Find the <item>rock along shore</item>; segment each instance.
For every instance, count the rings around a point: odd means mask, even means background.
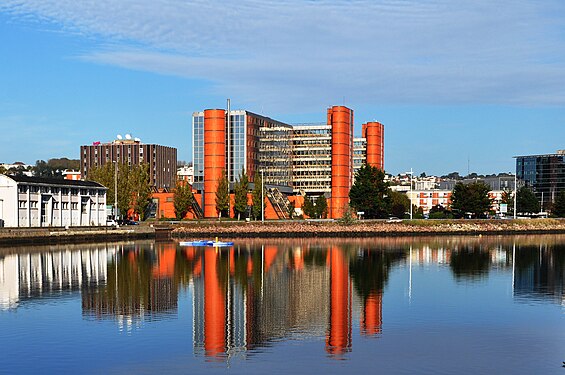
[[[309,221],[259,222],[235,222],[231,221],[217,222],[182,222],[172,230],[171,237],[176,238],[211,238],[217,236],[221,236],[233,238],[247,238],[258,237],[263,238],[286,237],[357,237],[447,235],[465,235],[520,234],[565,233],[565,220],[553,219],[536,219],[534,220],[423,220],[405,221],[398,223],[388,223],[382,220],[372,220],[356,221],[352,224],[346,225],[336,222]]]

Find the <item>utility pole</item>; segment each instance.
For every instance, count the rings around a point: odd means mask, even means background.
[[[231,171],[230,168],[231,161],[230,157],[231,153],[231,111],[230,100],[228,97],[227,102],[227,152],[226,156],[227,164],[227,171],[226,175],[227,183],[228,208],[228,219],[231,217],[230,212],[230,182],[231,181],[230,176]]]
[[[262,218],[262,222],[264,222],[264,172],[262,168],[261,171],[261,190],[262,188],[261,195],[262,199],[261,203],[262,203],[261,207],[262,211],[261,212]]]
[[[114,220],[117,220],[118,208],[117,206],[118,202],[118,164],[117,160],[113,163],[115,163],[115,167],[114,186],[115,191],[114,198],[115,198],[114,205]]]
[[[513,218],[516,219],[517,217],[517,172],[516,170],[514,181],[514,214]]]

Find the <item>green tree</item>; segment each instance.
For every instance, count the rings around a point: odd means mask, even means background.
[[[216,194],[216,209],[219,213],[220,219],[224,213],[229,217],[229,198],[230,200],[229,193],[228,182],[225,171],[223,169],[222,172],[221,177],[218,183]]]
[[[249,185],[248,177],[246,173],[242,167],[242,170],[237,181],[234,186],[234,192],[235,196],[234,201],[234,210],[237,215],[238,220],[240,220],[242,214],[245,218],[246,213],[247,215],[248,201],[247,195],[248,193],[248,183]]]
[[[469,184],[463,184],[462,182],[458,182],[455,186],[451,198],[451,204],[452,210],[457,210],[462,215],[469,213],[476,218],[483,217],[491,209],[492,201],[489,195],[490,187],[482,181],[476,181]]]
[[[37,160],[35,165],[33,168],[33,175],[36,177],[43,177],[48,178],[57,177],[61,177],[61,174],[48,165],[44,160]]]
[[[4,166],[0,165],[0,174],[6,174],[7,172],[7,170]]]
[[[47,165],[53,169],[54,170],[59,172],[67,169],[72,170],[76,170],[80,169],[80,160],[76,159],[60,158],[53,158],[48,160]]]
[[[529,187],[523,186],[518,189],[516,199],[517,213],[538,213],[540,210],[540,204],[533,191]]]
[[[290,219],[293,219],[295,216],[295,203],[294,201],[290,201],[288,207],[288,215]]]
[[[149,164],[144,164],[137,166],[133,166],[121,163],[117,163],[117,195],[118,199],[116,204],[115,199],[115,188],[116,164],[110,162],[98,167],[94,167],[87,171],[87,179],[93,181],[97,182],[108,188],[107,197],[107,203],[117,206],[121,216],[126,217],[130,209],[139,214],[141,219],[145,218],[147,208],[151,200],[151,189],[149,175]]]
[[[316,199],[315,206],[315,214],[317,218],[325,218],[327,214],[328,206],[327,200],[325,196],[321,195]]]
[[[355,210],[365,212],[364,216],[369,219],[376,218],[382,218],[386,217],[390,211],[390,190],[388,183],[384,182],[384,172],[375,167],[365,164],[357,172],[355,178],[355,182],[351,189],[349,194],[350,200],[350,204]]]
[[[265,193],[263,187],[261,175],[256,171],[254,177],[253,183],[254,181],[254,188],[252,192],[252,197],[253,207],[252,211],[255,220],[261,219],[264,214],[262,211],[262,200],[264,199]]]
[[[305,195],[304,199],[304,203],[302,208],[305,215],[306,215],[311,218],[315,218],[316,214],[314,202],[312,198]]]
[[[557,196],[553,205],[553,208],[552,213],[554,216],[561,217],[565,217],[565,191],[561,191]]]
[[[175,189],[174,193],[173,198],[175,213],[177,220],[182,220],[191,209],[194,199],[194,198],[190,184],[182,184],[178,183]]]
[[[435,205],[430,209],[429,216],[430,219],[442,219],[449,218],[451,217],[451,213],[443,206],[439,204],[438,204],[436,205]]]
[[[399,218],[403,218],[406,216],[406,212],[409,212],[410,206],[410,201],[407,195],[399,192],[392,191],[390,192],[391,204],[391,215]]]
[[[148,208],[151,201],[152,193],[150,184],[149,167],[149,163],[144,163],[140,165],[132,167],[130,180],[132,191],[132,203],[131,205],[134,213],[138,214],[141,220],[145,220]]]
[[[104,186],[108,188],[107,195],[107,204],[115,205],[115,186],[114,182],[115,172],[115,163],[107,163],[102,166],[94,167],[87,171],[86,179],[97,182]]]

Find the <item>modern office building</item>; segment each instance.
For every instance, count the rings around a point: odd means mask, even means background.
[[[116,162],[123,164],[134,165],[149,164],[150,184],[156,189],[172,189],[176,186],[177,160],[177,152],[176,148],[153,144],[143,144],[139,138],[132,139],[130,135],[126,135],[124,140],[120,135],[116,140],[106,143],[95,142],[91,145],[84,145],[80,147],[81,175],[88,178],[88,171],[94,167],[100,167],[106,164]]]
[[[106,225],[106,194],[107,188],[95,182],[89,181],[77,181],[61,179],[20,176],[14,176],[0,175],[0,226],[11,227],[54,227],[77,226],[99,226]]]
[[[349,191],[353,183],[354,173],[365,163],[384,169],[384,126],[377,122],[370,122],[362,125],[363,138],[354,138],[353,110],[343,106],[334,106],[327,109],[327,122],[321,124],[291,125],[244,110],[230,111],[229,119],[224,109],[207,110],[193,113],[193,138],[194,190],[203,197],[201,205],[204,209],[204,217],[210,218],[217,217],[215,199],[218,184],[224,172],[232,188],[242,170],[246,171],[252,184],[256,173],[261,174],[268,191],[268,198],[273,201],[273,206],[285,206],[283,200],[292,195],[305,195],[316,197],[325,194],[329,201],[329,218],[340,218],[349,203]],[[284,208],[274,211],[285,212]]]
[[[554,154],[536,155],[516,156],[516,169],[517,179],[526,186],[531,188],[541,203],[542,208],[555,201],[555,199],[560,192],[565,191],[565,150],[560,150]]]

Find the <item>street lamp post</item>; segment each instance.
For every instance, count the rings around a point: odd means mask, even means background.
[[[413,218],[413,214],[412,199],[412,185],[413,171],[411,167],[410,172],[407,172],[405,173],[410,175],[410,192],[409,196],[410,214],[410,220],[414,219]]]
[[[262,188],[261,195],[262,199],[261,204],[261,210],[262,208],[261,214],[262,218],[262,222],[264,222],[264,172],[262,168],[261,170],[261,190]]]
[[[114,220],[117,220],[118,208],[117,209],[118,199],[118,164],[117,159],[115,162],[114,160],[115,166],[114,186],[114,199],[115,197],[114,206]]]
[[[514,182],[514,213],[513,218],[516,219],[517,217],[517,173],[515,173]]]

